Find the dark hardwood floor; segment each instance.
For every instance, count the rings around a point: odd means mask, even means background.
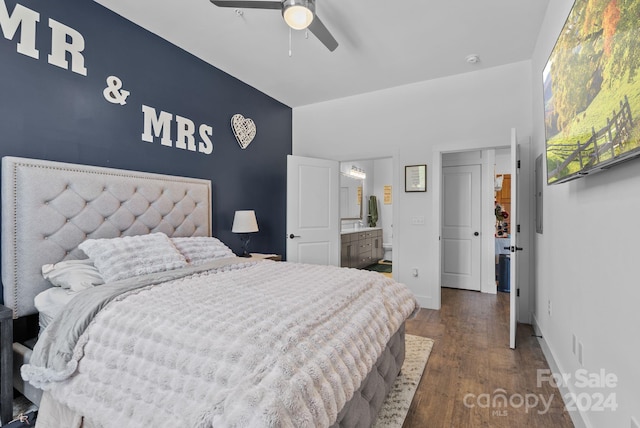
[[[544,381],[538,387],[537,374],[539,369],[549,369],[531,326],[519,324],[517,332],[517,346],[515,350],[509,349],[509,293],[493,295],[470,291],[442,289],[442,307],[440,311],[421,309],[416,318],[407,322],[407,333],[432,338],[435,342],[424,373],[403,427],[474,427],[536,427],[553,428],[574,427],[569,415],[565,410],[560,392]],[[505,404],[501,394],[510,401]]]

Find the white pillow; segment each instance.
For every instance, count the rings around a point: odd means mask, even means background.
[[[42,266],[42,274],[45,279],[49,281],[52,285],[74,291],[78,291],[98,285],[104,284],[104,281],[98,270],[88,258],[83,260],[74,260],[62,261],[55,264],[46,264]]]
[[[152,234],[122,237],[109,239],[89,239],[78,246],[94,263],[106,282],[111,282],[132,277],[158,272],[171,270],[187,266],[186,259],[174,246],[167,236],[161,232]]]
[[[76,294],[69,289],[65,289],[56,287],[51,287],[37,295],[34,299],[34,304],[39,313],[39,318],[40,332],[62,311],[64,307]]]
[[[218,239],[213,237],[176,237],[170,238],[175,246],[191,265],[199,265],[211,260],[228,257],[232,257],[236,254]]]

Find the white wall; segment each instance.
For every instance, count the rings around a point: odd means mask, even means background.
[[[439,264],[439,225],[434,224],[434,210],[439,210],[439,200],[434,201],[432,185],[441,181],[434,178],[431,166],[441,161],[433,156],[451,147],[451,151],[510,145],[510,128],[517,127],[519,135],[527,138],[531,133],[531,66],[529,61],[518,63],[327,102],[295,108],[293,112],[293,155],[343,160],[394,156],[395,175],[394,180],[394,277],[410,287],[423,306],[438,309],[440,299]],[[404,165],[427,164],[427,193],[404,193]],[[411,224],[414,217],[424,218],[424,225]],[[418,268],[418,278],[410,275],[413,268]]]
[[[511,174],[511,167],[510,160],[511,154],[509,148],[504,148],[495,150],[495,175],[506,174]]]
[[[543,187],[544,233],[536,236],[536,278],[535,316],[539,330],[543,337],[543,348],[552,356],[560,371],[572,375],[582,368],[595,375],[602,369],[617,376],[617,387],[609,389],[577,388],[573,378],[567,385],[575,393],[590,397],[595,393],[614,394],[619,406],[616,411],[586,411],[582,414],[586,427],[629,427],[632,415],[640,422],[640,342],[637,331],[640,321],[640,281],[638,272],[640,233],[639,219],[640,207],[640,161],[632,161],[598,174],[567,183]],[[542,70],[572,5],[574,0],[559,0],[550,2],[532,60],[533,127],[532,142],[532,159],[544,152],[544,135],[542,89]],[[583,346],[583,367],[579,364],[572,350],[572,337],[574,333]],[[548,311],[549,300],[552,308],[551,316]]]

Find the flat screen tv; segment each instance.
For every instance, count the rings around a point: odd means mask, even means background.
[[[640,0],[576,0],[551,53],[543,72],[546,145],[547,183],[552,184],[564,182],[608,168],[614,165],[640,155],[640,19]]]

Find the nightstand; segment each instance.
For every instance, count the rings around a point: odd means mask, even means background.
[[[13,418],[13,386],[12,382],[13,376],[13,311],[3,305],[0,305],[0,417],[2,425],[9,423]]]
[[[278,261],[282,261],[282,256],[277,254],[270,254],[254,253],[250,253],[251,258]]]

